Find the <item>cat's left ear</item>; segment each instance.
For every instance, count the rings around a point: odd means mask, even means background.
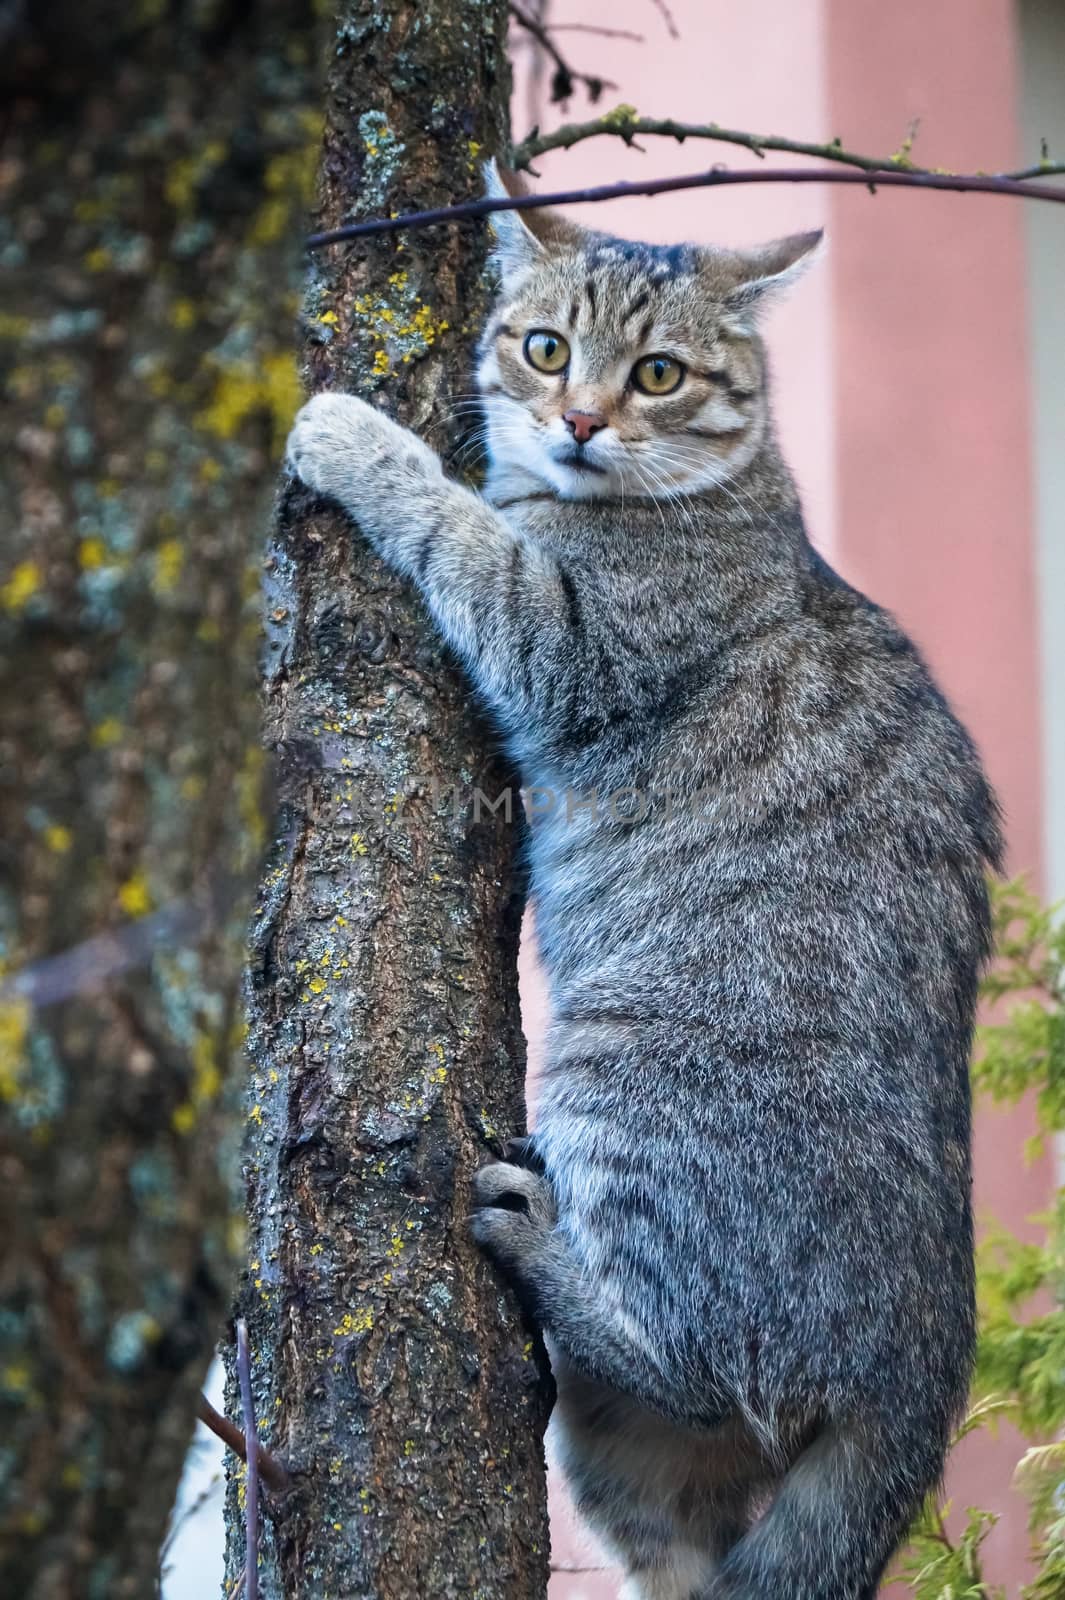
[[[723,297],[726,310],[732,313],[740,324],[752,326],[764,307],[801,277],[819,254],[823,240],[823,230],[792,235],[752,249],[734,252],[730,266],[730,284]]]

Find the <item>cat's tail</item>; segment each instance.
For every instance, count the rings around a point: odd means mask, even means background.
[[[808,1447],[785,1476],[769,1508],[725,1558],[712,1583],[696,1600],[874,1600],[881,1576],[927,1492],[940,1480],[943,1452],[926,1426],[900,1427],[897,1420],[890,1428],[873,1429],[830,1425]]]

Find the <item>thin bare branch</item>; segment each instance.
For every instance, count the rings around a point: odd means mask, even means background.
[[[702,124],[639,116],[633,106],[621,105],[599,117],[582,123],[569,123],[542,135],[538,130],[512,149],[509,163],[516,169],[526,169],[535,158],[557,149],[568,149],[591,138],[615,136],[630,145],[640,136],[672,138],[680,144],[690,139],[726,143],[747,149],[762,159],[767,151],[806,156],[868,172],[900,171],[941,176],[956,176],[945,169],[919,166],[912,161],[911,152],[917,129],[914,122],[897,150],[886,156],[872,156],[845,148],[838,138],[826,142],[806,141],[727,128],[714,122]],[[1010,177],[1019,180],[1064,174],[1065,162],[1050,161],[1045,152],[1040,162],[1015,173],[982,173],[978,176]]]
[[[308,236],[305,246],[312,250],[366,236],[477,219],[505,210],[530,210],[556,206],[597,203],[633,196],[651,196],[674,191],[766,183],[861,185],[874,192],[881,187],[916,188],[964,193],[983,193],[1065,203],[1065,186],[1046,186],[1038,182],[984,174],[944,174],[922,171],[855,172],[821,168],[798,167],[773,169],[739,169],[716,168],[701,173],[569,190],[504,197],[488,197],[456,206],[376,218]]]
[[[243,1460],[248,1460],[244,1433],[228,1418],[217,1411],[206,1397],[201,1394],[198,1401],[197,1416],[208,1428]],[[271,1489],[279,1491],[285,1489],[291,1482],[289,1474],[283,1464],[259,1442],[258,1448],[258,1464],[260,1477]]]
[[[122,974],[147,965],[158,950],[194,942],[216,924],[220,908],[206,901],[176,901],[158,911],[120,924],[94,935],[67,950],[35,961],[7,976],[0,985],[0,1002],[23,1000],[38,1009],[81,995],[91,994]]]
[[[258,1512],[259,1448],[251,1382],[250,1358],[247,1325],[243,1318],[236,1321],[236,1362],[244,1425],[247,1471],[245,1512],[246,1548],[245,1572],[247,1600],[258,1600]]]
[[[519,26],[528,32],[554,64],[551,88],[551,100],[557,104],[570,100],[577,82],[583,85],[591,101],[596,104],[605,88],[617,88],[616,84],[597,75],[583,73],[570,65],[553,40],[547,27],[514,0],[510,0],[510,13]]]
[[[671,38],[680,39],[680,33],[668,4],[666,0],[650,0],[654,7],[663,19]]]
[[[575,22],[576,23],[548,23],[542,24],[548,33],[560,33],[565,32],[578,33],[611,39],[616,39],[642,43],[646,42],[646,36],[632,30],[615,28],[595,24]]]

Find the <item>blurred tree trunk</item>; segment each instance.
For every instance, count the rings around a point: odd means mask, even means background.
[[[346,519],[288,484],[268,565],[267,742],[277,752],[282,829],[256,908],[249,993],[252,1081],[249,1105],[250,1269],[238,1305],[250,1324],[256,1401],[267,1443],[295,1469],[295,1486],[269,1520],[259,1574],[266,1597],[542,1600],[548,1576],[541,1434],[546,1412],[543,1367],[515,1307],[467,1239],[469,1173],[523,1123],[523,1051],[514,974],[520,907],[511,865],[520,804],[476,813],[475,788],[495,799],[508,780],[458,674],[413,595],[371,557]],[[506,144],[505,0],[343,0],[330,49],[319,224],[327,228],[355,216],[448,203],[478,191],[482,156]],[[484,230],[471,227],[374,240],[316,256],[305,303],[307,387],[339,386],[374,398],[445,451],[456,442],[455,403],[470,386],[473,340],[484,309]],[[228,1575],[235,1580],[245,1560],[239,1483],[230,1485]]]
[[[52,1],[43,6],[3,0],[0,28],[0,806],[0,1593],[12,1600],[141,1600],[155,1592],[160,1545],[193,1424],[195,1397],[229,1304],[242,1227],[239,1179],[240,975],[250,894],[265,845],[256,667],[259,638],[258,578],[275,460],[299,392],[291,345],[306,203],[322,130],[312,0]]]

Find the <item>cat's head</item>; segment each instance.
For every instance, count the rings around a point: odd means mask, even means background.
[[[802,271],[822,237],[819,232],[797,235],[751,250],[637,244],[585,229],[549,210],[495,212],[492,218],[502,293],[483,337],[478,372],[493,468],[528,472],[567,499],[689,493],[732,477],[753,458],[768,428],[767,372],[756,320],[764,303]],[[488,170],[488,192],[501,195],[519,191],[511,174],[502,179],[493,164]]]

